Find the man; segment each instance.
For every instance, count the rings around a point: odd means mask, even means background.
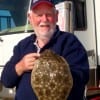
[[[30,11],[28,13],[28,17],[29,21],[33,28],[35,33],[19,42],[15,47],[14,49],[14,53],[10,60],[6,64],[2,73],[1,80],[3,84],[7,87],[12,88],[16,86],[16,93],[15,100],[37,100],[37,98],[31,86],[31,70],[33,69],[34,61],[40,57],[41,53],[42,52],[46,49],[50,49],[57,53],[59,55],[63,56],[69,64],[73,79],[73,85],[72,89],[68,98],[68,100],[83,100],[85,85],[87,84],[89,77],[89,69],[88,60],[86,52],[84,48],[77,38],[72,34],[67,32],[63,32],[58,29],[60,28],[56,25],[58,18],[58,12],[55,7],[51,0],[32,0],[31,7]]]

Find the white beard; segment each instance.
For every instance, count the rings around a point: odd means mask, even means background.
[[[46,22],[44,23],[40,23],[39,27],[41,27],[39,30],[36,26],[34,30],[34,31],[37,37],[38,38],[42,39],[46,39],[50,40],[54,33],[56,28],[56,25],[51,25],[50,23]],[[46,28],[45,27],[45,26],[50,27],[50,30],[46,29],[48,30],[41,30],[42,27]]]

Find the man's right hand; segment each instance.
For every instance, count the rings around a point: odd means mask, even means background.
[[[25,72],[29,71],[33,69],[35,60],[39,58],[40,56],[40,54],[38,53],[30,53],[26,55],[16,64],[15,69],[17,73],[19,76],[23,74]]]

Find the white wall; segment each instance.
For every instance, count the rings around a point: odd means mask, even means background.
[[[98,55],[98,59],[99,63],[98,63],[100,66],[100,0],[95,0],[95,7],[96,21],[96,26],[97,40],[97,47]]]
[[[90,60],[89,58],[90,67],[92,68],[95,68],[97,66],[96,59],[97,61],[96,57],[97,59],[96,54],[96,41],[95,28],[95,24],[94,9],[94,5],[93,1],[95,0],[86,0],[86,7],[87,21],[87,29],[83,31],[75,31],[75,34],[79,39],[82,43],[86,49],[87,51],[91,50],[95,51],[94,52],[93,58],[92,56]]]
[[[5,65],[5,63],[9,60],[13,53],[13,49],[16,44],[22,39],[31,34],[29,33],[22,33],[18,34],[6,35],[0,36],[2,38],[3,42],[0,42],[0,58],[3,58],[1,59],[0,60],[0,66]]]

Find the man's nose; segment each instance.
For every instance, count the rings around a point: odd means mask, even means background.
[[[44,22],[48,20],[48,18],[46,14],[45,13],[42,17],[42,21],[44,21]]]

